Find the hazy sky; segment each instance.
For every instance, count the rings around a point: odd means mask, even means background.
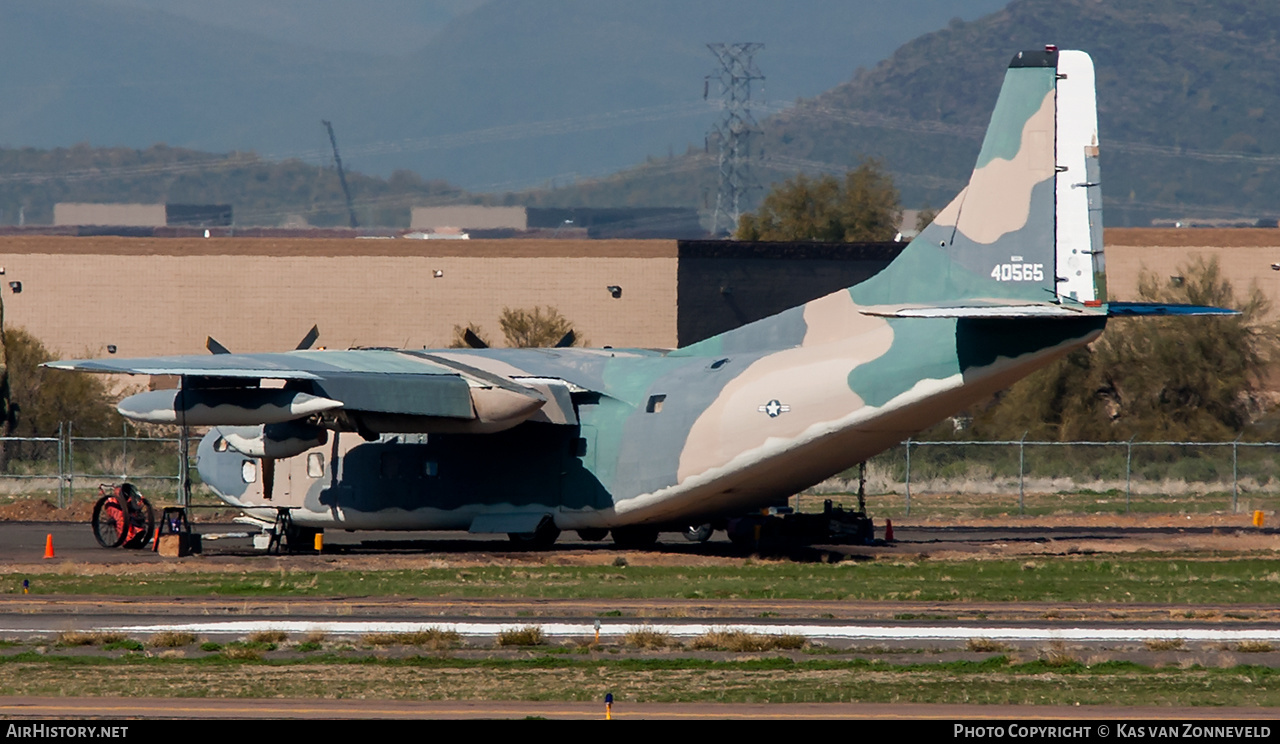
[[[283,0],[95,0],[103,5],[133,7],[161,11],[190,18],[201,22],[255,33],[272,38],[285,39],[301,45],[385,55],[404,55],[417,50],[437,34],[456,15],[482,4],[487,0]]]
[[[703,146],[708,129],[719,116],[715,94],[703,101],[703,79],[716,66],[707,42],[763,42],[757,61],[767,80],[752,91],[759,117],[848,80],[858,67],[874,65],[911,38],[944,27],[953,16],[970,20],[1001,8],[1007,0],[788,0],[314,0],[0,0],[0,100],[0,146],[49,148],[81,144],[143,148],[159,143],[215,152],[252,150],[265,156],[328,163],[332,153],[320,121],[332,120],[350,169],[384,175],[401,168],[473,189],[502,190],[606,174],[645,160]]]

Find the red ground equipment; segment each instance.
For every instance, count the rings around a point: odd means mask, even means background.
[[[102,547],[110,548],[121,547],[138,549],[145,547],[152,538],[154,530],[154,513],[150,504],[132,484],[125,483],[118,486],[104,484],[99,487],[99,499],[93,508],[92,523],[95,538]]]

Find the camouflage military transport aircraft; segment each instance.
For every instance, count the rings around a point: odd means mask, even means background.
[[[213,427],[199,445],[198,472],[226,502],[267,520],[288,506],[294,524],[308,529],[451,529],[506,534],[548,544],[564,529],[602,540],[610,530],[619,543],[650,543],[659,529],[705,523],[776,502],[870,457],[1100,336],[1109,315],[1179,312],[1179,308],[1106,303],[1093,64],[1087,53],[1049,48],[1016,54],[1009,66],[970,183],[884,271],[862,283],[682,349],[668,351],[617,349],[328,350],[54,362],[54,368],[92,372],[182,376],[181,389],[132,395],[118,406],[122,414],[137,421]]]

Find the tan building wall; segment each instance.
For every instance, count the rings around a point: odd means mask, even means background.
[[[26,327],[60,357],[105,355],[108,344],[117,346],[117,357],[204,352],[204,338],[210,334],[233,351],[288,350],[315,324],[321,326],[320,344],[336,349],[352,346],[438,347],[449,343],[454,325],[478,324],[491,339],[501,338],[497,319],[503,307],[555,306],[591,345],[671,348],[677,344],[678,258],[676,241],[519,240],[425,241],[230,238],[200,239],[143,239],[110,237],[0,236],[1,289],[6,327]],[[1241,297],[1255,280],[1272,302],[1272,319],[1280,318],[1280,272],[1270,268],[1280,261],[1280,229],[1114,229],[1106,232],[1109,288],[1114,299],[1135,299],[1142,270],[1173,277],[1194,256],[1216,257]],[[616,300],[607,289],[612,284],[624,288]],[[14,281],[23,283],[20,294],[8,287]]]
[[[163,226],[167,224],[166,208],[164,204],[108,203],[55,203],[54,208],[54,225],[119,226],[146,227]]]
[[[416,207],[411,210],[411,230],[428,230],[444,227],[451,227],[465,229],[511,229],[524,230],[529,226],[525,207],[493,207],[478,205],[456,205],[436,207]]]
[[[1240,228],[1209,229],[1193,228],[1174,229],[1124,228],[1107,230],[1105,234],[1108,292],[1111,299],[1131,301],[1138,300],[1138,285],[1142,272],[1151,271],[1162,281],[1181,275],[1188,264],[1197,256],[1218,261],[1223,277],[1230,281],[1238,298],[1245,298],[1255,282],[1271,302],[1268,320],[1280,320],[1280,272],[1272,269],[1272,264],[1280,264],[1280,230]]]
[[[202,353],[208,334],[235,352],[291,350],[313,324],[320,325],[320,344],[337,349],[351,346],[440,347],[451,341],[453,325],[478,324],[490,338],[502,339],[497,319],[503,307],[555,306],[592,346],[674,347],[677,327],[677,254],[675,241],[445,241],[439,242],[299,239],[152,239],[40,237],[0,237],[0,262],[6,327],[25,327],[60,357],[103,356],[112,344],[120,357]],[[610,296],[609,285],[624,287],[619,299]],[[22,292],[13,293],[9,281],[22,281]]]

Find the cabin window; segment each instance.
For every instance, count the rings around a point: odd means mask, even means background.
[[[246,484],[250,484],[256,482],[257,478],[257,467],[255,462],[251,460],[244,460],[242,463],[242,478]]]
[[[664,395],[650,395],[646,409],[646,411],[650,413],[657,413],[661,412],[666,396]]]
[[[316,452],[308,454],[307,463],[307,475],[311,478],[319,478],[323,477],[325,468],[323,453]]]
[[[424,474],[428,477],[435,477],[438,473],[438,465],[436,461],[432,460],[427,460],[424,464]]]

